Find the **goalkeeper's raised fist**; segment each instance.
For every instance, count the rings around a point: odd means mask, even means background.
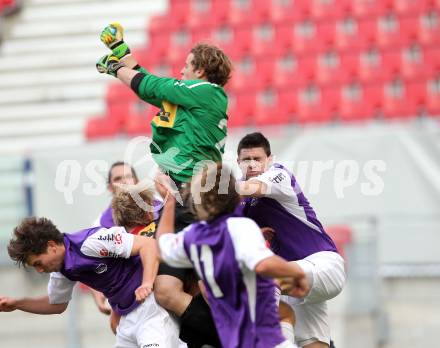
[[[128,45],[124,42],[123,37],[124,29],[120,24],[115,22],[106,27],[101,33],[100,39],[108,48],[112,50],[112,54],[118,58],[121,59],[131,53]]]
[[[117,77],[117,71],[124,66],[117,57],[111,54],[102,57],[97,61],[96,66],[97,70],[101,73],[105,73],[115,77]]]

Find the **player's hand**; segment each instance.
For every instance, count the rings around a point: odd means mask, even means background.
[[[102,57],[97,61],[96,65],[96,69],[101,73],[105,73],[115,77],[117,77],[117,71],[124,66],[117,57],[110,54]]]
[[[0,312],[9,312],[13,311],[17,309],[16,300],[12,298],[6,297],[0,297]]]
[[[136,301],[141,302],[143,301],[152,293],[153,289],[153,285],[148,283],[142,283],[135,291],[135,293]]]
[[[293,297],[302,298],[306,296],[310,290],[309,284],[305,275],[304,276],[294,277],[277,278],[276,281],[277,284],[281,290],[282,295],[288,295]]]
[[[107,304],[107,300],[103,294],[101,293],[97,293],[95,299],[97,306],[100,312],[106,315],[110,315],[111,313],[111,307]]]
[[[128,46],[123,39],[124,29],[119,23],[115,22],[116,23],[112,23],[103,29],[100,36],[101,41],[112,51],[113,55],[121,59],[127,55],[132,54]]]
[[[261,231],[265,240],[267,241],[271,241],[275,234],[275,230],[273,228],[269,227],[263,227],[262,226]]]

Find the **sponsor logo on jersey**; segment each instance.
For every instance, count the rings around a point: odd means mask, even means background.
[[[107,271],[107,265],[103,263],[100,263],[95,269],[95,273],[100,274],[101,274]]]
[[[287,177],[282,173],[277,174],[275,177],[274,177],[270,179],[271,182],[276,184],[279,183],[285,179]]]

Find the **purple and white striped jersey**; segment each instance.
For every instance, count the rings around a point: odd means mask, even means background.
[[[76,281],[80,281],[92,288],[101,292],[107,297],[112,308],[120,315],[126,315],[141,304],[135,300],[134,291],[140,286],[142,279],[143,267],[139,256],[130,256],[133,245],[134,236],[126,232],[123,227],[113,227],[109,229],[98,227],[84,230],[71,234],[64,234],[64,240],[65,252],[64,263],[60,272],[51,273],[48,288],[49,301],[54,304],[68,302],[71,298],[72,291]]]
[[[208,300],[223,348],[266,348],[275,347],[285,341],[282,335],[279,321],[278,308],[275,296],[275,285],[272,280],[255,274],[255,267],[261,261],[273,255],[266,246],[260,230],[253,220],[232,215],[224,215],[212,221],[195,223],[176,234],[164,234],[159,240],[160,251],[165,262],[174,267],[193,267],[203,281],[207,291]]]
[[[293,174],[280,164],[274,164],[269,170],[253,179],[267,184],[268,192],[264,197],[256,198],[247,198],[242,201],[238,211],[245,216],[251,218],[261,227],[271,227],[276,231],[269,244],[274,253],[289,261],[299,260],[320,251],[337,251],[336,247],[331,238],[327,235],[304,194],[301,190]]]

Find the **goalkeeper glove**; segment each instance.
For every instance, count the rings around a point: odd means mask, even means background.
[[[118,58],[121,59],[130,54],[131,52],[127,44],[123,41],[123,37],[124,29],[120,24],[115,22],[106,27],[101,33],[100,39],[111,51],[112,49],[112,54]]]
[[[112,76],[117,77],[117,71],[124,66],[117,57],[111,54],[104,56],[100,58],[96,64],[96,69],[97,67],[98,72],[108,74]]]

